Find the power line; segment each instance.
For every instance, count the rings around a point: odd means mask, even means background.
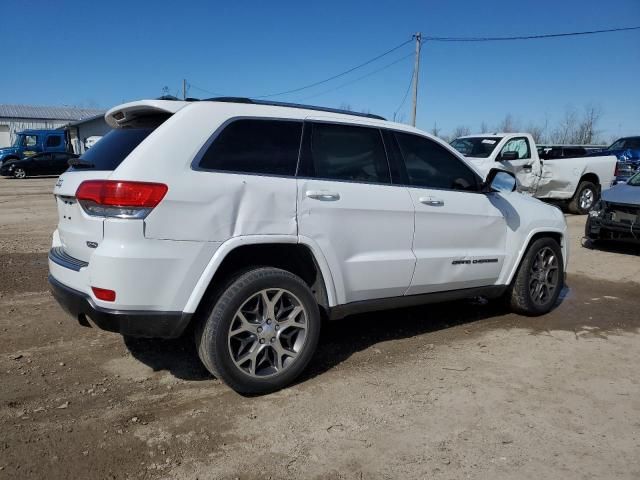
[[[640,26],[634,26],[632,27],[627,27],[607,29],[587,31],[571,32],[548,34],[537,34],[518,36],[494,37],[445,37],[427,36],[423,37],[423,40],[439,42],[477,42],[500,41],[525,40],[563,37],[574,36],[598,34],[634,30],[639,30]]]
[[[395,51],[412,42],[414,38],[412,38],[389,50],[367,61],[340,73],[332,76],[323,80],[319,81],[297,88],[281,92],[258,96],[253,98],[266,98],[288,94],[293,93],[314,87],[330,81],[343,76],[354,71],[372,63],[381,58]]]
[[[396,116],[398,113],[402,108],[408,96],[410,90],[413,83],[414,75],[414,71],[412,70],[410,78],[410,81],[400,104],[394,112],[393,117],[394,122],[396,120]]]
[[[334,91],[364,79],[389,68],[394,65],[414,55],[415,54],[411,53],[392,62],[387,64],[382,67],[372,71],[364,75],[349,81],[330,89],[308,96],[300,98],[293,101],[297,102],[302,101],[320,96]]]
[[[226,95],[218,92],[216,92],[205,89],[193,84],[194,83],[188,82],[189,88],[193,88],[200,91],[211,95],[218,96],[224,96]]]

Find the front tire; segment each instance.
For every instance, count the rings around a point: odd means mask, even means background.
[[[587,214],[599,199],[599,190],[594,183],[587,181],[581,181],[574,196],[569,204],[569,209],[571,213],[582,215]]]
[[[16,168],[13,173],[15,179],[22,179],[26,178],[26,171],[22,168]]]
[[[202,362],[213,375],[222,380],[235,391],[242,394],[265,394],[282,388],[293,382],[309,363],[317,347],[321,323],[318,305],[309,288],[299,277],[285,270],[264,267],[251,270],[239,276],[221,293],[206,319],[200,325],[196,332],[196,346]]]
[[[507,296],[511,309],[517,313],[529,316],[539,316],[547,313],[555,306],[564,284],[564,266],[561,248],[555,240],[549,237],[544,237],[536,240],[531,244],[522,260]]]

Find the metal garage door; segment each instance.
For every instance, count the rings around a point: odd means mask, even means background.
[[[0,125],[0,148],[5,147],[10,145],[10,141],[9,126],[4,125]]]

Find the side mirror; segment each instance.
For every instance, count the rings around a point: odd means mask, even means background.
[[[516,177],[510,172],[498,169],[491,169],[488,174],[481,190],[486,193],[493,192],[511,192],[516,190],[517,184]]]
[[[501,161],[510,161],[519,159],[519,155],[518,152],[514,151],[507,151],[509,152],[504,152],[499,156],[498,160]]]

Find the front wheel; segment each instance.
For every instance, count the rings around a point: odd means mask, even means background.
[[[507,298],[513,311],[528,316],[536,316],[546,314],[555,306],[564,284],[564,267],[561,248],[555,239],[545,237],[536,240],[530,245],[519,267],[510,289],[507,294]]]
[[[263,394],[283,388],[295,380],[308,364],[315,351],[318,342],[321,320],[318,306],[308,286],[298,277],[289,272],[274,268],[257,268],[243,274],[233,281],[222,293],[209,314],[196,331],[196,345],[200,358],[209,371],[240,394]]]
[[[587,181],[582,181],[579,185],[573,198],[569,204],[569,210],[573,213],[583,215],[587,214],[599,199],[599,191],[594,183]]]
[[[16,168],[13,173],[15,179],[22,179],[26,178],[26,171],[22,168]]]

